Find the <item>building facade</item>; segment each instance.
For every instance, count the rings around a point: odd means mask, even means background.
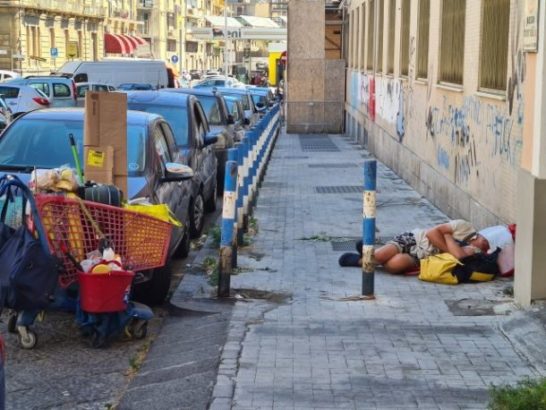
[[[546,297],[545,253],[542,249],[546,239],[546,136],[546,45],[543,31],[546,12],[536,0],[352,0],[341,7],[347,26],[344,45],[347,60],[346,83],[346,132],[362,143],[373,153],[452,218],[462,218],[472,221],[478,228],[501,223],[517,223],[515,292],[516,300],[525,305],[536,299]]]
[[[107,11],[102,2],[90,0],[68,0],[64,1],[50,0],[22,0],[2,2],[0,6],[0,68],[11,70],[26,74],[48,74],[54,71],[67,61],[74,59],[96,60],[103,56],[104,22]]]

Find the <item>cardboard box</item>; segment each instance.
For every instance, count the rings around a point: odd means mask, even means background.
[[[86,150],[84,160],[86,179],[92,179],[89,174],[101,179],[96,182],[115,184],[125,193],[127,193],[127,110],[127,95],[123,93],[117,93],[87,92],[85,98],[84,143]],[[97,152],[107,151],[109,146],[112,150],[112,156],[107,158],[109,162],[107,169],[97,169],[101,167],[87,166],[87,148],[92,148]]]

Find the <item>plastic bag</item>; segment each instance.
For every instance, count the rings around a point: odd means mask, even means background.
[[[74,192],[77,190],[79,185],[77,180],[75,171],[71,168],[67,166],[61,166],[63,167],[52,169],[37,169],[32,171],[30,175],[29,186],[33,191],[49,191],[60,192],[58,191]]]
[[[132,204],[128,205],[124,205],[126,209],[130,210],[151,216],[163,221],[171,224],[177,227],[182,227],[182,224],[176,217],[170,209],[167,204],[160,204],[156,205],[148,204]]]

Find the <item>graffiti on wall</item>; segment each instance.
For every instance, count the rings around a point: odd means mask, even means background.
[[[428,135],[437,141],[437,162],[438,166],[447,170],[451,164],[455,183],[466,183],[473,172],[478,178],[479,174],[478,167],[479,163],[478,152],[474,135],[479,135],[482,141],[488,148],[479,150],[483,155],[487,155],[491,158],[498,157],[512,165],[518,164],[521,145],[521,139],[513,135],[514,121],[510,115],[496,105],[482,102],[474,96],[465,97],[462,106],[456,106],[448,103],[447,96],[443,100],[443,105],[439,107],[433,106],[429,107],[425,122]],[[453,161],[449,161],[449,154],[446,159],[447,152],[452,152]]]
[[[525,63],[525,55],[520,47],[520,21],[519,17],[516,21],[516,27],[513,31],[513,37],[510,46],[510,50],[512,70],[508,81],[507,92],[507,98],[509,114],[512,115],[515,105],[517,105],[517,118],[518,124],[523,124],[523,113],[524,107],[522,91],[523,91],[523,82],[525,78],[525,72],[526,68]]]
[[[400,97],[401,81],[381,77],[376,78],[376,91],[377,115],[388,123],[394,125],[396,121],[400,103]]]

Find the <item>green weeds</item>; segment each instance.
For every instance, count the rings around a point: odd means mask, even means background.
[[[504,386],[492,387],[490,390],[490,395],[489,410],[535,410],[546,409],[546,379],[533,380],[527,379],[520,382],[515,386]]]

